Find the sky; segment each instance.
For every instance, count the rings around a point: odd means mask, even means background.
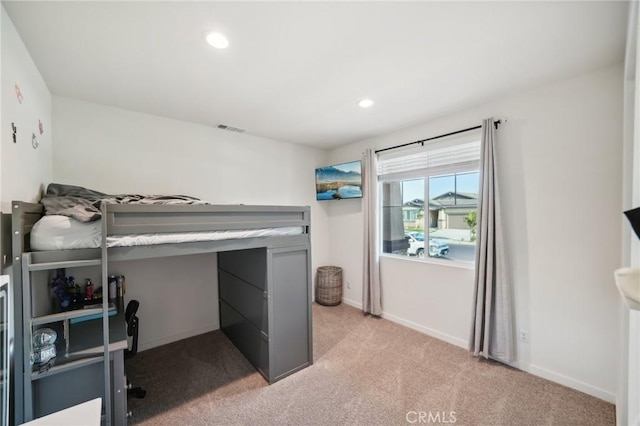
[[[353,162],[335,165],[333,167],[340,170],[347,172],[352,172],[354,171],[358,173],[361,173],[361,161],[355,161]]]
[[[454,175],[444,175],[430,178],[430,199],[449,191],[455,191],[456,185]],[[416,180],[408,180],[403,182],[403,203],[417,199],[424,200],[424,179],[418,179]],[[479,183],[479,172],[457,174],[457,191],[460,192],[478,193]]]

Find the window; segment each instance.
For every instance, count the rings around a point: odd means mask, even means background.
[[[480,142],[474,141],[421,148],[401,155],[388,156],[379,158],[378,173],[381,186],[381,213],[382,252],[415,258],[435,258],[447,261],[475,262],[476,223],[478,203],[479,179],[478,163]]]

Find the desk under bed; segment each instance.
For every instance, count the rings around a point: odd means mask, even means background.
[[[16,329],[15,348],[23,348],[24,353],[15,355],[15,375],[24,374],[23,384],[16,382],[17,410],[23,410],[25,422],[34,416],[31,393],[32,377],[29,356],[31,326],[29,314],[32,300],[21,300],[25,286],[32,286],[30,276],[32,271],[85,266],[101,266],[103,287],[108,281],[108,262],[218,252],[219,309],[221,329],[270,384],[312,364],[311,266],[310,243],[310,207],[222,205],[152,205],[102,204],[102,242],[100,248],[45,251],[32,251],[30,245],[30,231],[43,214],[42,205],[32,203],[12,202],[12,242]],[[119,246],[122,236],[126,241],[139,240],[134,236],[160,236],[235,231],[278,230],[285,228],[299,228],[300,232],[259,236],[237,237],[211,240],[145,245]],[[105,381],[104,408],[106,424],[119,424],[119,414],[112,415],[109,362],[104,364]],[[103,306],[103,336],[109,336],[108,307],[106,297]],[[108,345],[104,345],[104,359],[108,359]]]

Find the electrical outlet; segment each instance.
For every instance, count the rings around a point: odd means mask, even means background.
[[[520,331],[520,341],[523,343],[529,343],[529,336],[527,331],[522,329]]]
[[[351,285],[350,281],[346,281],[347,287],[347,289],[351,289]]]

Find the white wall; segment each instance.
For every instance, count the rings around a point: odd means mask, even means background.
[[[50,181],[52,174],[52,137],[51,114],[51,94],[4,8],[2,8],[2,32],[1,37],[2,127],[0,154],[0,175],[1,195],[0,204],[3,212],[10,212],[10,204],[11,200],[38,201],[43,185]],[[17,128],[17,143],[12,142],[12,122]],[[36,149],[32,148],[32,134],[35,134],[40,146]],[[17,84],[23,97],[22,103],[18,100],[15,89]],[[42,122],[44,132],[40,135],[39,122]]]
[[[5,216],[11,213],[11,200],[39,201],[41,189],[52,177],[52,137],[51,114],[51,94],[3,6],[0,9],[0,59],[1,105],[0,109],[1,121],[0,148],[0,209],[3,213],[3,233],[5,222]],[[3,260],[2,269],[5,273],[11,274],[11,257],[4,264],[4,257],[10,246],[10,238],[0,241],[0,256]],[[20,283],[12,282],[10,298],[15,298],[20,290]],[[12,382],[12,393],[20,393],[22,388],[19,379]],[[13,143],[12,132],[12,122],[17,128],[17,141]],[[35,134],[39,145],[37,149],[32,148],[32,134]],[[18,100],[15,88],[16,84],[21,89],[22,103]],[[21,373],[12,366],[14,377],[19,378]],[[44,133],[40,134],[39,122],[42,122]],[[17,320],[22,321],[19,312]],[[19,327],[14,333],[20,333]]]
[[[330,154],[331,163],[358,159],[365,148],[379,149],[480,124],[482,119],[492,116],[509,119],[498,131],[499,186],[501,190],[511,277],[514,289],[516,330],[528,330],[529,344],[517,343],[518,360],[514,366],[612,402],[615,400],[619,341],[619,300],[611,274],[621,263],[620,247],[622,164],[622,67],[618,65],[509,97],[417,126],[334,150]],[[381,263],[383,306],[384,316],[465,348],[469,333],[473,270],[383,256]],[[345,291],[345,302],[359,306],[362,298],[362,229],[361,204],[337,202],[330,207],[331,244],[332,263],[342,266],[351,287]]]
[[[327,210],[315,201],[315,168],[326,164],[327,152],[243,134],[239,134],[203,126],[66,98],[53,97],[53,116],[56,148],[54,152],[54,181],[82,186],[109,193],[188,194],[218,204],[310,205],[312,209],[312,256],[314,268],[328,261]],[[140,345],[144,349],[218,327],[218,317],[215,255],[204,255],[193,259],[179,258],[159,259],[113,266],[128,278],[128,298],[140,298]]]

